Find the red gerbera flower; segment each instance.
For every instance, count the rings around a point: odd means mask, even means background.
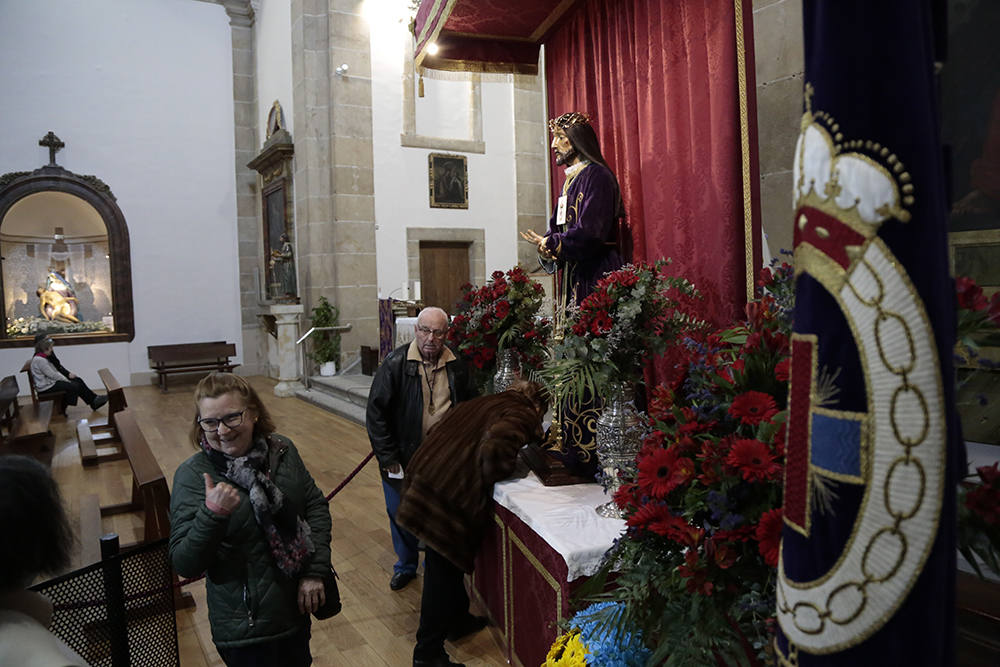
[[[637,480],[640,490],[652,497],[663,498],[676,488],[690,480],[694,472],[694,464],[690,458],[678,458],[678,451],[674,448],[669,449],[655,449],[638,460],[638,476]]]
[[[756,529],[755,538],[758,543],[758,548],[766,563],[771,567],[776,567],[778,563],[780,542],[783,522],[782,520],[783,512],[781,508],[776,508],[764,513],[761,517]]]
[[[650,524],[667,522],[672,515],[669,508],[665,505],[657,503],[648,503],[639,507],[636,512],[627,518],[626,523],[628,527],[650,529]]]
[[[612,320],[606,312],[597,312],[594,316],[591,326],[591,331],[596,337],[607,333],[611,331],[613,324]]]
[[[739,470],[744,480],[749,481],[761,481],[775,478],[781,471],[781,466],[776,462],[773,454],[765,443],[755,439],[740,439],[735,441],[726,459],[728,465]]]
[[[741,420],[743,424],[755,425],[768,420],[778,412],[777,406],[773,397],[766,393],[757,391],[748,391],[734,398],[733,402],[729,410],[729,414]]]
[[[506,300],[498,300],[495,305],[495,313],[498,320],[502,320],[506,318],[510,312],[510,303]]]

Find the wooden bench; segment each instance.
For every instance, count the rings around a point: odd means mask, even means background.
[[[167,392],[167,379],[169,374],[208,371],[230,372],[240,364],[231,363],[230,358],[236,355],[235,344],[218,341],[205,343],[194,343],[148,346],[147,349],[150,365],[157,372],[160,387],[163,392]]]
[[[57,409],[58,413],[62,414],[64,405],[63,400],[64,392],[60,391],[54,391],[40,396],[36,388],[33,376],[30,370],[31,358],[22,365],[21,372],[27,373],[32,402],[37,409],[41,402],[52,402]]]
[[[80,497],[80,534],[83,565],[100,560],[99,540],[103,534],[102,517],[124,513],[139,512],[143,518],[143,537],[137,541],[121,545],[122,550],[149,543],[169,536],[170,529],[169,516],[170,496],[166,479],[131,410],[125,408],[115,412],[111,419],[120,438],[128,459],[132,474],[131,501],[113,505],[99,506],[96,494]],[[180,589],[175,589],[175,599],[181,607],[194,606],[190,594],[181,594]]]
[[[127,456],[120,437],[114,423],[114,415],[128,407],[124,390],[108,369],[99,369],[98,373],[107,392],[109,416],[105,422],[102,418],[94,421],[83,419],[77,424],[77,432],[81,461],[84,466],[95,465],[104,461],[119,460]]]
[[[19,390],[16,377],[12,375],[0,380],[0,454],[19,454],[33,457],[46,465],[50,465],[54,451],[54,437],[49,428],[53,410],[53,402],[45,401],[38,404],[21,404],[18,398]]]

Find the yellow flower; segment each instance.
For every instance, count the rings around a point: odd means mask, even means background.
[[[586,667],[588,651],[580,636],[579,629],[559,636],[553,644],[548,653],[543,667]]]

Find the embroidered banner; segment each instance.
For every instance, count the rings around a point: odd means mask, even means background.
[[[784,665],[954,664],[955,482],[964,460],[953,397],[954,290],[947,266],[946,199],[935,97],[932,1],[894,2],[807,0],[804,4],[806,67],[805,107],[794,159],[796,307],[790,387],[784,527],[777,589],[778,659]]]

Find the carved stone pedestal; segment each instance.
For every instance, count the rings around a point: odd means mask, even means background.
[[[299,336],[299,317],[304,311],[303,305],[299,304],[282,305],[275,304],[264,307],[264,313],[274,317],[277,331],[276,353],[278,376],[278,383],[275,387],[274,394],[280,397],[286,397],[293,396],[297,390],[305,389],[300,380],[301,376],[300,359],[295,343]]]

